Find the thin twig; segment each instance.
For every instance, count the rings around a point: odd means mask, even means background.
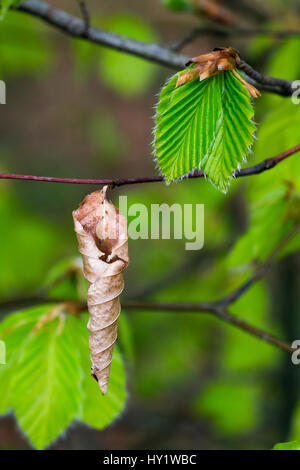
[[[259,35],[272,37],[277,39],[281,39],[300,36],[300,30],[277,30],[261,27],[252,28],[242,27],[238,25],[230,27],[213,24],[208,24],[200,27],[199,26],[187,32],[182,38],[175,41],[171,47],[173,51],[179,52],[182,48],[196,40],[198,37],[205,36],[216,36],[221,38],[238,36],[243,37],[251,37]]]
[[[86,32],[86,26],[84,21],[52,6],[45,2],[36,0],[29,0],[20,4],[14,9],[37,17],[67,34],[75,38],[80,38],[96,44],[101,45],[141,57],[147,60],[178,70],[184,68],[188,58],[182,55],[176,53],[169,48],[152,43],[147,43],[135,40],[98,28],[91,27]],[[294,91],[292,85],[292,81],[266,77],[253,69],[247,64],[243,62],[239,68],[249,77],[250,77],[257,88],[275,93],[284,96],[291,96]]]
[[[194,313],[211,314],[228,324],[232,325],[263,341],[290,353],[294,351],[290,344],[276,337],[275,336],[248,323],[236,316],[229,313],[225,307],[221,305],[221,302],[160,302],[144,301],[128,300],[124,299],[122,302],[122,307],[124,310],[133,311],[135,310],[141,313],[148,311],[167,312],[187,312]],[[58,303],[66,303],[71,301],[67,299],[54,299],[36,296],[38,297],[15,299],[0,303],[0,311],[6,313],[8,310],[24,308],[32,305]],[[82,302],[76,302],[79,311],[83,311],[87,310],[87,305]],[[76,301],[70,300],[74,303]]]
[[[65,178],[42,176],[15,174],[0,174],[0,179],[7,179],[27,181],[33,181],[57,183],[79,184],[110,185],[112,188],[127,185],[147,183],[160,182],[164,182],[164,177],[160,176],[133,178],[103,179],[89,179]],[[254,166],[239,170],[237,170],[232,174],[236,178],[259,174],[272,168],[290,156],[300,151],[300,144],[296,146],[278,155],[278,156],[267,159]],[[204,177],[204,173],[198,170],[193,173],[186,176],[186,179],[200,178]]]

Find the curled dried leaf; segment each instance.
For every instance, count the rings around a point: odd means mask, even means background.
[[[84,274],[89,283],[87,299],[89,314],[88,328],[90,335],[89,341],[91,360],[91,374],[98,381],[102,394],[106,394],[114,344],[117,338],[118,318],[121,310],[119,298],[124,286],[122,271],[126,268],[129,262],[128,249],[127,220],[110,201],[106,199],[107,186],[100,191],[94,192],[86,197],[78,209],[73,212],[74,224],[79,246],[79,250],[82,256]]]

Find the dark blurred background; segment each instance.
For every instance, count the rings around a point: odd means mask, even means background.
[[[228,449],[270,448],[277,442],[287,440],[292,433],[300,439],[297,407],[299,384],[298,372],[284,353],[206,315],[140,312],[122,312],[128,319],[131,353],[125,354],[129,397],[125,411],[108,429],[100,432],[75,422],[51,449]],[[148,176],[156,174],[151,147],[154,109],[159,91],[173,71],[128,55],[72,39],[28,15],[10,12],[0,26],[0,78],[7,83],[7,104],[0,107],[0,172],[87,178]],[[245,181],[234,182],[226,197],[204,180],[194,180],[171,185],[156,184],[125,187],[109,195],[117,203],[119,194],[127,195],[130,202],[155,203],[196,202],[205,204],[205,246],[201,252],[186,252],[183,241],[147,240],[130,241],[131,263],[125,277],[125,297],[181,301],[212,300],[231,290],[245,273],[228,271],[227,255],[249,223]],[[1,251],[0,296],[4,300],[32,293],[41,283],[54,263],[78,254],[71,213],[93,186],[1,181],[0,229]],[[169,45],[206,19],[188,13],[171,11],[158,0],[134,0],[120,1],[86,0],[93,24],[141,40]],[[267,330],[289,339],[299,337],[300,327],[297,315],[299,285],[299,258],[294,254],[285,258],[269,273],[267,280],[258,284],[233,306],[232,312]],[[286,44],[299,55],[300,38],[280,39],[265,37],[203,35],[182,50],[186,56],[198,55],[219,46],[233,46],[239,50],[243,58],[261,71],[274,71],[275,75],[293,79],[300,78],[300,68],[292,67],[293,51],[284,70],[276,69],[276,58]],[[300,26],[295,14],[299,6],[298,2],[265,1],[224,2],[247,26],[274,25],[280,29]],[[0,419],[0,449],[30,448],[11,415]],[[274,98],[266,93],[257,107],[256,121],[260,122],[274,104]],[[76,0],[51,0],[52,4],[80,17],[80,11]],[[273,156],[266,148],[265,158]]]

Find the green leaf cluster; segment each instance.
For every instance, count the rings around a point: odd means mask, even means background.
[[[197,169],[202,169],[211,182],[221,191],[226,192],[232,178],[232,173],[241,165],[247,154],[252,143],[255,126],[252,121],[254,112],[250,100],[249,93],[232,72],[225,72],[201,81],[195,79],[176,88],[178,74],[172,77],[162,90],[157,108],[154,146],[156,160],[160,170],[168,183],[180,178]]]

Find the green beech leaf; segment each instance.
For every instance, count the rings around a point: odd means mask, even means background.
[[[226,193],[234,170],[238,168],[247,154],[249,147],[252,143],[255,126],[252,121],[254,112],[250,100],[250,96],[247,90],[231,72],[227,71],[201,81],[197,79],[175,88],[179,74],[174,75],[162,90],[157,108],[154,146],[156,159],[160,169],[168,184],[196,169],[202,169],[212,183],[222,191]]]
[[[299,399],[293,411],[293,413],[291,423],[291,427],[289,435],[289,437],[293,440],[300,442],[300,403]]]
[[[30,333],[27,340],[26,345],[14,371],[14,377],[12,395],[12,404],[21,429],[25,432],[34,446],[38,449],[42,449],[54,440],[69,425],[79,412],[81,395],[80,390],[80,384],[81,380],[79,362],[79,356],[73,346],[70,329],[66,327],[66,319],[62,316],[44,325],[39,331]],[[50,310],[48,305],[44,313]],[[27,310],[29,316],[33,310]]]

